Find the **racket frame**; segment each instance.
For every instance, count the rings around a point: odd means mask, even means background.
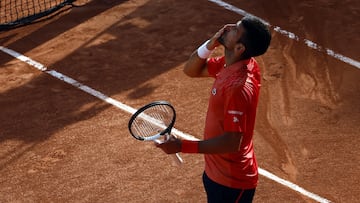
[[[160,137],[165,135],[167,140],[169,135],[170,136],[172,128],[173,128],[176,118],[176,113],[175,109],[169,102],[165,101],[154,101],[138,109],[131,117],[129,121],[128,126],[130,133],[135,139],[143,141],[153,141],[157,143],[162,143],[159,139]],[[139,136],[133,133],[131,128],[132,124],[137,117],[146,110],[157,105],[166,105],[170,107],[173,112],[173,117],[170,123],[163,131],[152,136],[146,137]],[[164,127],[164,124],[163,124],[158,120],[146,114],[144,114],[140,116],[144,118],[143,119],[147,120],[154,124],[159,126]],[[176,153],[172,156],[174,159],[174,163],[179,166],[184,162],[179,154],[180,153]]]
[[[138,109],[131,117],[128,124],[128,127],[131,135],[135,138],[142,141],[153,141],[158,139],[162,136],[166,134],[170,135],[176,119],[176,112],[174,108],[169,102],[165,101],[154,101]],[[173,112],[173,117],[170,124],[161,132],[149,137],[144,137],[134,134],[131,128],[132,124],[137,117],[146,110],[152,107],[158,105],[165,105],[170,107]],[[152,123],[152,124],[164,127],[164,125],[160,123],[160,121],[148,115],[144,114],[140,116],[146,120]]]

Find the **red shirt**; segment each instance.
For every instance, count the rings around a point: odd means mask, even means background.
[[[215,80],[211,92],[206,120],[204,140],[209,139],[222,135],[226,132],[242,132],[243,135],[239,151],[235,153],[221,154],[205,154],[205,171],[209,178],[218,183],[232,188],[251,189],[257,187],[258,175],[257,164],[253,148],[253,142],[252,140],[255,122],[256,111],[260,86],[260,74],[258,65],[254,58],[249,59],[245,68],[240,61],[225,68],[225,62],[224,57],[220,58],[212,58],[208,60],[208,72]]]

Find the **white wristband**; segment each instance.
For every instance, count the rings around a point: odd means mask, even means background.
[[[208,50],[206,46],[209,41],[209,40],[207,41],[200,46],[197,50],[197,52],[198,56],[202,59],[207,59],[210,55],[212,52],[212,50]]]

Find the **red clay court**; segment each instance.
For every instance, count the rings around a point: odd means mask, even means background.
[[[197,202],[207,202],[201,179],[204,164],[202,155],[181,154],[185,162],[181,167],[171,166],[171,158],[149,143],[140,143],[131,137],[127,128],[129,113],[44,72],[0,50],[0,202]],[[359,201],[360,163],[359,149],[360,143],[360,70],[358,66],[360,45],[360,2],[353,0],[344,1],[326,0],[288,1],[265,1],[226,0],[228,4],[264,19],[272,25],[272,43],[266,55],[256,58],[262,69],[262,86],[255,130],[255,150],[260,167],[329,201],[351,203]],[[176,129],[201,139],[212,80],[187,78],[182,72],[182,65],[194,50],[226,23],[234,23],[243,16],[211,1],[139,0],[120,1],[110,0],[80,1],[81,7],[73,7],[50,19],[0,33],[0,46],[16,51],[44,65],[50,70],[56,71],[133,108],[137,108],[155,100],[167,100],[175,106],[177,113]],[[261,175],[254,202],[313,202],[317,201]],[[345,62],[336,58],[332,51],[346,57]],[[292,33],[297,36],[291,40]]]

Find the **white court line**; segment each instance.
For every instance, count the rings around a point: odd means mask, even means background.
[[[337,53],[330,49],[326,48],[325,48],[310,40],[306,39],[302,39],[302,40],[308,47],[316,50],[322,52],[324,52],[328,55],[343,62],[360,69],[360,62],[345,56],[341,54]],[[243,10],[223,1],[219,0],[207,0],[214,3],[226,9],[234,12],[243,16],[249,15],[253,16],[255,16],[251,14]],[[281,34],[286,36],[291,39],[298,41],[300,40],[300,37],[293,33],[282,29],[278,26],[272,26],[274,30],[275,31]],[[266,24],[270,26],[271,26],[270,23],[269,23],[262,19],[256,16],[254,17],[256,17],[260,19]]]
[[[135,109],[116,100],[96,90],[77,81],[61,73],[54,70],[50,70],[45,66],[44,65],[29,58],[15,51],[2,46],[0,46],[0,50],[32,66],[41,71],[46,73],[75,87],[110,104],[119,108],[131,114],[135,113],[137,109]],[[197,140],[194,136],[184,133],[174,128],[171,132],[175,134],[186,139],[193,140]]]
[[[104,94],[71,78],[65,75],[54,70],[50,70],[45,66],[15,51],[2,46],[0,46],[0,50],[14,57],[19,60],[24,62],[36,68],[41,71],[46,73],[75,87],[110,104],[131,114],[135,113],[137,110]],[[322,203],[329,203],[330,201],[306,190],[299,186],[286,180],[282,179],[271,173],[259,167],[259,174],[260,174],[272,180],[290,188],[291,189],[296,191],[310,198]],[[192,140],[200,140],[195,137],[189,134],[183,132],[173,127],[172,133],[176,135],[185,139]]]

